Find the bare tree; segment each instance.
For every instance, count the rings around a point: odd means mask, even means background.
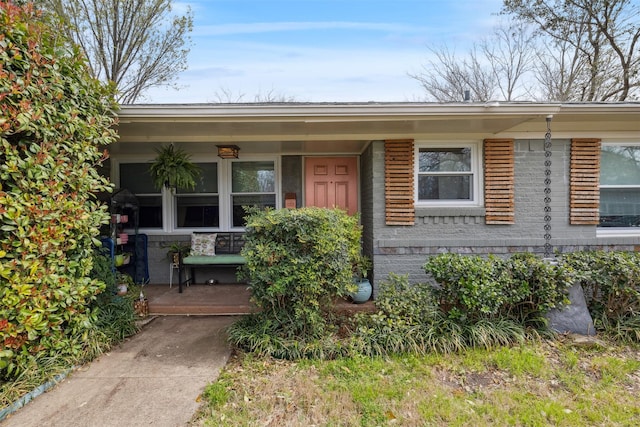
[[[277,103],[296,102],[297,100],[295,96],[286,95],[273,89],[266,92],[261,91],[254,95],[253,101],[246,101],[245,98],[246,94],[241,92],[234,93],[230,88],[224,87],[220,87],[214,94],[215,102],[220,103],[242,103],[246,102],[261,103]]]
[[[117,100],[122,103],[132,103],[142,97],[145,91],[152,87],[167,86],[175,87],[175,80],[180,72],[187,68],[187,57],[189,49],[193,18],[190,8],[182,15],[173,14],[171,0],[42,0],[38,3],[58,15],[69,24],[69,37],[81,47],[86,55],[93,75],[100,80],[113,82],[118,90]]]
[[[488,66],[494,76],[497,87],[503,100],[515,100],[532,92],[525,78],[534,68],[534,61],[536,57],[536,47],[533,33],[525,26],[514,27],[502,25],[496,28],[492,37],[483,39],[480,43],[480,49],[488,62]]]
[[[575,87],[579,86],[587,66],[584,58],[575,47],[566,41],[555,40],[541,48],[537,55],[534,67],[535,71],[534,73],[536,82],[538,83],[534,98],[539,101],[557,101],[561,102],[574,101],[580,101],[580,97],[574,96],[580,92],[575,90]]]
[[[503,13],[512,15],[521,21],[535,24],[541,33],[553,38],[559,46],[571,45],[580,58],[575,58],[585,72],[572,81],[571,91],[567,93],[568,98],[585,101],[623,101],[629,99],[637,99],[640,94],[640,74],[638,70],[640,66],[640,6],[636,0],[504,0]]]
[[[468,58],[459,59],[446,45],[439,48],[428,47],[429,51],[434,55],[434,59],[430,60],[419,73],[409,73],[410,77],[418,81],[426,92],[428,99],[443,102],[455,102],[464,100],[467,90],[471,100],[484,101],[491,99],[495,88],[494,76],[479,64],[476,48],[471,52]]]
[[[446,46],[438,48],[428,48],[434,56],[421,72],[409,75],[420,83],[427,93],[428,98],[442,102],[463,101],[465,92],[469,90],[470,100],[484,102],[500,97],[505,100],[516,100],[528,95],[530,90],[527,85],[526,78],[533,68],[533,61],[535,57],[535,46],[532,34],[526,27],[511,27],[502,25],[492,35],[473,45],[467,54],[460,58]]]

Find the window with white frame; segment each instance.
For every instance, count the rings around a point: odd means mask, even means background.
[[[640,227],[640,144],[618,144],[602,143],[601,156],[600,187],[600,227]]]
[[[478,189],[479,185],[479,168],[478,149],[476,144],[436,145],[419,144],[416,148],[416,201],[418,205],[440,205],[477,204],[479,199]]]
[[[139,208],[139,217],[138,226],[141,228],[156,229],[162,229],[163,225],[163,216],[162,193],[154,185],[153,180],[149,172],[149,163],[121,163],[119,166],[119,176],[120,188],[126,189],[134,193],[138,200]],[[129,209],[125,209],[124,213],[128,213],[130,218],[133,218],[133,212]]]
[[[231,165],[231,188],[230,199],[232,227],[243,227],[245,224],[244,216],[245,216],[244,206],[276,207],[276,183],[275,162],[270,160],[262,161],[233,161]]]
[[[175,222],[175,228],[218,228],[220,225],[220,217],[218,187],[218,165],[216,161],[213,163],[194,163],[200,170],[201,174],[193,190],[177,190],[175,196],[175,205],[176,209]]]
[[[139,200],[139,227],[146,232],[161,231],[168,232],[193,229],[212,229],[227,230],[244,227],[245,206],[277,207],[277,164],[274,158],[255,160],[221,160],[195,163],[201,169],[201,175],[194,189],[172,191],[165,188],[159,190],[155,188],[152,178],[148,171],[150,163],[139,162],[133,163],[120,162],[118,167],[120,187],[129,189]]]

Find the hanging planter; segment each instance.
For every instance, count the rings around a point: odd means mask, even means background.
[[[175,189],[188,189],[193,190],[196,185],[196,181],[200,176],[201,172],[199,167],[191,162],[191,157],[186,151],[180,148],[175,148],[173,144],[156,149],[157,155],[149,169],[155,185],[158,190],[164,187]]]

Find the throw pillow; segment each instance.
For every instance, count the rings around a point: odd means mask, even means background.
[[[193,233],[191,237],[191,248],[190,255],[197,256],[215,256],[216,243],[217,233]]]

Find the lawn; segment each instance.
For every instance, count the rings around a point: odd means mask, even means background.
[[[584,345],[566,337],[553,341],[545,341],[489,350],[471,350],[455,355],[397,356],[389,358],[364,358],[327,361],[288,361],[258,358],[242,353],[233,356],[217,381],[209,385],[203,396],[203,408],[193,425],[220,426],[366,426],[390,425],[413,426],[474,426],[485,425],[546,426],[633,426],[640,425],[640,347],[626,347],[600,342]]]

